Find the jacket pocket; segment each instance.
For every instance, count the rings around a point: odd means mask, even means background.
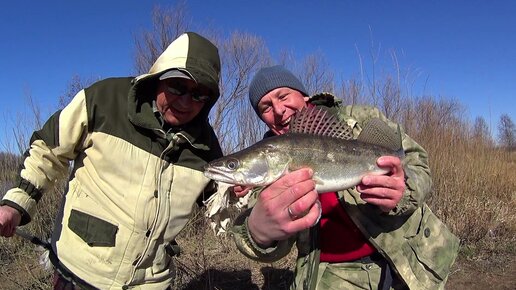
[[[422,265],[412,264],[415,275],[420,279],[428,275],[422,275],[421,271],[427,270],[432,273],[434,277],[441,281],[445,280],[449,273],[458,253],[459,244],[459,240],[440,219],[439,220],[425,203],[422,209],[422,218],[418,233],[412,238],[407,241],[415,254],[417,259]]]
[[[115,246],[116,234],[118,230],[118,226],[112,224],[106,221],[83,212],[73,209],[72,208],[68,222],[68,227],[91,247],[97,246],[100,247],[111,247]]]

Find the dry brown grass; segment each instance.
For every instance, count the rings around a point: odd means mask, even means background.
[[[514,209],[516,202],[516,152],[510,152],[496,148],[489,139],[474,137],[469,124],[461,119],[458,113],[457,104],[452,101],[438,101],[422,100],[415,104],[421,114],[416,120],[420,127],[409,133],[428,151],[434,184],[433,192],[428,201],[434,211],[461,239],[462,253],[467,256],[479,258],[485,258],[497,254],[514,256],[516,252],[515,244],[516,240],[516,213]]]
[[[51,289],[51,273],[47,272],[39,265],[38,260],[41,253],[37,251],[35,246],[20,237],[16,235],[11,239],[0,238],[0,289]],[[53,191],[43,197],[40,202],[38,214],[31,223],[23,227],[25,231],[43,239],[47,239],[50,237],[54,220],[60,200],[63,184],[59,183]],[[13,185],[15,173],[18,169],[20,159],[9,156],[1,156],[5,158],[0,159],[0,191],[1,197],[7,189],[7,185]]]

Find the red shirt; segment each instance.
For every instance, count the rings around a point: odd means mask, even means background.
[[[376,252],[376,250],[367,240],[353,222],[340,204],[336,192],[323,193],[318,195],[321,203],[322,210],[322,214],[320,223],[321,227],[320,234],[320,245],[321,249],[320,262],[330,262],[334,263],[357,260],[357,259],[368,256]]]

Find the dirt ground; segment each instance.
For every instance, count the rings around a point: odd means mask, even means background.
[[[235,270],[211,265],[206,271],[199,270],[202,266],[187,260],[185,264],[176,265],[181,269],[178,274],[180,283],[172,289],[188,290],[211,289],[224,290],[287,290],[289,282],[293,274],[288,263],[273,265],[254,263],[247,260],[235,260]],[[480,260],[473,261],[460,258],[455,264],[446,286],[446,290],[516,290],[516,260],[514,256],[503,260],[497,258],[496,266],[491,262]],[[44,272],[37,264],[33,267],[8,271],[4,267],[8,265],[0,265],[0,289],[5,290],[37,289],[44,290],[51,289],[50,283],[51,279],[50,274]],[[208,255],[207,260],[213,260]],[[222,257],[217,257],[219,261]]]
[[[176,276],[176,284],[172,289],[186,290],[287,290],[293,275],[293,265],[298,251],[293,251],[285,258],[272,264],[266,264],[251,261],[238,252],[232,240],[228,238],[215,238],[211,233],[195,235],[196,239],[189,237],[179,241],[184,251],[175,261],[177,269]],[[487,255],[483,258],[478,257],[467,259],[464,255],[460,255],[453,267],[445,290],[516,290],[516,255],[511,253],[504,254]],[[5,256],[0,245],[0,290],[50,290],[51,273],[45,272],[37,262],[40,253],[33,250],[30,244],[28,250]],[[197,243],[186,242],[196,240]]]
[[[246,289],[257,290],[287,290],[288,286],[293,274],[292,269],[286,261],[283,265],[275,265],[271,268],[270,265],[250,262],[244,260],[237,264],[242,268],[237,267],[233,270],[225,268],[210,267],[211,269],[187,283],[180,283],[178,289],[184,290],[197,289],[229,289],[242,290]],[[497,258],[491,257],[491,261],[481,260],[468,260],[464,258],[459,258],[454,265],[445,288],[447,290],[516,290],[516,257]],[[248,270],[242,270],[243,267]]]
[[[509,257],[507,258],[503,258],[503,261],[490,262],[482,260],[472,261],[461,258],[457,261],[453,267],[452,273],[449,277],[446,289],[455,290],[483,290],[487,289],[492,290],[516,290],[516,257]]]

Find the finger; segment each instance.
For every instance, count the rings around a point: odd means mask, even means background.
[[[377,175],[367,175],[362,179],[362,183],[358,187],[362,190],[369,188],[375,188],[375,187],[379,188],[400,189],[404,189],[405,185],[404,179],[397,177],[393,176]]]
[[[363,200],[370,204],[377,206],[384,211],[387,212],[395,208],[397,203],[395,201],[388,199],[379,198],[373,197],[361,197]]]
[[[382,166],[382,167],[385,166],[390,167],[401,166],[401,161],[399,157],[391,156],[382,156],[377,159],[377,165]]]
[[[310,178],[308,173],[305,171],[304,175],[300,175],[304,177],[302,177],[289,175],[284,176],[288,178],[281,180],[281,179],[272,184],[263,191],[260,194],[259,198],[264,201],[272,200],[276,199],[275,203],[284,208],[284,209],[295,201],[309,192],[315,189],[315,182]],[[292,184],[289,186],[284,186],[287,184]]]
[[[297,184],[298,183],[311,179],[313,175],[313,170],[309,168],[303,168],[289,173],[285,175],[269,186],[275,188],[283,189],[283,190],[291,187]]]
[[[301,217],[307,214],[308,212],[318,200],[318,193],[314,190],[312,190],[298,199],[288,206],[288,207],[293,216]]]
[[[393,156],[383,156],[377,159],[377,165],[382,168],[389,170],[390,174],[393,175],[399,176],[400,174],[403,175],[403,170],[400,158]]]
[[[385,200],[389,200],[393,199],[390,194],[385,192],[386,191],[377,191],[373,192],[365,192],[361,193],[360,197],[364,200],[371,199]]]
[[[315,182],[310,179],[299,183],[289,188],[285,191],[283,195],[279,196],[278,198],[285,207],[296,203],[298,204],[294,206],[300,208],[296,209],[296,213],[300,213],[305,212],[311,207],[317,198],[317,193],[315,190]]]
[[[14,229],[15,228],[9,227],[9,225],[1,225],[0,230],[0,235],[6,237],[12,237],[14,233]]]
[[[12,237],[14,235],[16,227],[15,229],[15,227],[11,227],[9,230],[7,235],[5,236],[8,237]]]
[[[316,204],[318,208],[318,216],[314,224],[314,225],[318,223],[319,223],[320,220],[322,216],[322,206],[320,200],[318,200],[317,199]]]
[[[233,189],[233,191],[236,197],[242,197],[246,195],[250,190],[251,189],[250,187],[240,186],[234,186]]]
[[[239,193],[238,197],[242,197],[248,194],[251,189],[252,188],[247,188],[245,189],[240,192]]]
[[[368,203],[388,208],[387,210],[384,209],[384,211],[389,211],[396,206],[403,196],[405,190],[405,186],[404,182],[400,182],[395,179],[397,178],[388,178],[395,181],[396,181],[393,186],[395,188],[379,187],[371,187],[363,185],[357,186],[357,189],[360,193],[361,198]]]
[[[359,191],[361,195],[362,198],[366,197],[370,197],[388,199],[394,200],[398,201],[401,197],[403,194],[404,190],[400,189],[396,189],[377,187],[373,187],[367,188],[360,188]]]
[[[8,224],[6,224],[0,223],[0,236],[4,236],[7,237],[8,235]]]
[[[286,230],[289,232],[293,233],[301,231],[309,228],[316,224],[320,218],[321,212],[321,208],[320,203],[315,203],[310,209],[308,213],[304,216],[297,219],[291,222],[286,226]]]

